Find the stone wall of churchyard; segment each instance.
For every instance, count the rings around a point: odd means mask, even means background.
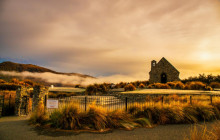
[[[43,87],[45,86],[36,85],[38,86],[34,86],[33,95],[33,97],[32,110],[36,110],[35,109],[40,102],[44,102],[43,103],[45,102],[45,98],[47,98],[49,90],[48,91],[48,87]]]
[[[38,106],[39,102],[41,102],[45,103],[45,98],[47,98],[48,94],[48,88],[46,87],[37,85],[33,87],[33,98],[31,98],[30,93],[31,93],[30,90],[32,89],[22,86],[21,87],[17,89],[16,93],[15,104],[15,115],[21,116],[23,115],[27,115],[32,111]],[[31,104],[32,102],[32,106]]]

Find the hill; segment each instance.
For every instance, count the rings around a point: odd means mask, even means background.
[[[23,64],[11,62],[9,61],[7,61],[5,62],[0,63],[0,71],[8,71],[23,72],[25,71],[39,73],[48,72],[56,74],[61,74],[71,76],[77,76],[85,78],[89,77],[90,78],[95,78],[89,75],[87,75],[76,73],[67,73],[57,72],[53,70],[50,70],[50,69],[35,65],[31,64]]]

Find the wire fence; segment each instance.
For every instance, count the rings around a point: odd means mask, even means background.
[[[133,107],[137,106],[141,108],[145,106],[154,106],[159,104],[160,106],[169,105],[176,106],[188,104],[194,105],[192,104],[199,102],[206,103],[212,105],[214,102],[219,101],[220,97],[219,95],[146,95],[145,98],[135,97],[126,97],[120,98],[116,96],[77,96],[67,97],[60,99],[54,99],[52,98],[54,100],[58,100],[58,108],[60,108],[65,105],[70,104],[75,104],[82,112],[84,111],[88,111],[91,105],[95,105],[97,107],[101,107],[107,110],[108,111],[112,111],[120,109],[123,110],[127,111]],[[55,109],[48,109],[49,114],[50,113]]]

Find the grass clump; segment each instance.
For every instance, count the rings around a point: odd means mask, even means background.
[[[48,122],[48,115],[45,109],[45,107],[43,101],[40,101],[38,105],[34,111],[31,115],[29,121],[31,124],[37,124],[42,125]]]
[[[86,116],[87,120],[87,124],[91,125],[89,126],[91,127],[95,129],[95,130],[99,130],[107,128],[107,123],[108,125],[107,118],[107,114],[106,110],[100,107],[95,107],[97,106],[93,105],[91,106],[90,107],[90,108]]]
[[[75,104],[71,103],[72,104],[66,104],[64,105],[60,108],[52,112],[52,114],[50,116],[50,123],[52,127],[59,128],[67,130],[73,130],[80,129],[81,127],[80,121],[81,115],[79,108]]]
[[[131,114],[130,116],[127,112],[120,110],[114,110],[116,111],[108,112],[107,117],[107,122],[109,123],[107,123],[110,128],[120,128],[122,127],[121,123],[123,122],[127,122],[131,121]]]

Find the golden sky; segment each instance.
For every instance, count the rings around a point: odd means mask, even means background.
[[[196,75],[200,73],[213,74],[220,74],[220,0],[18,0],[1,0],[0,5],[0,61],[11,60],[17,62],[32,63],[51,68],[58,71],[67,72],[76,72],[88,74],[95,76],[124,75],[140,75],[144,78],[148,78],[148,74],[150,70],[150,61],[154,59],[158,62],[163,56],[174,65],[180,72],[180,78]]]

